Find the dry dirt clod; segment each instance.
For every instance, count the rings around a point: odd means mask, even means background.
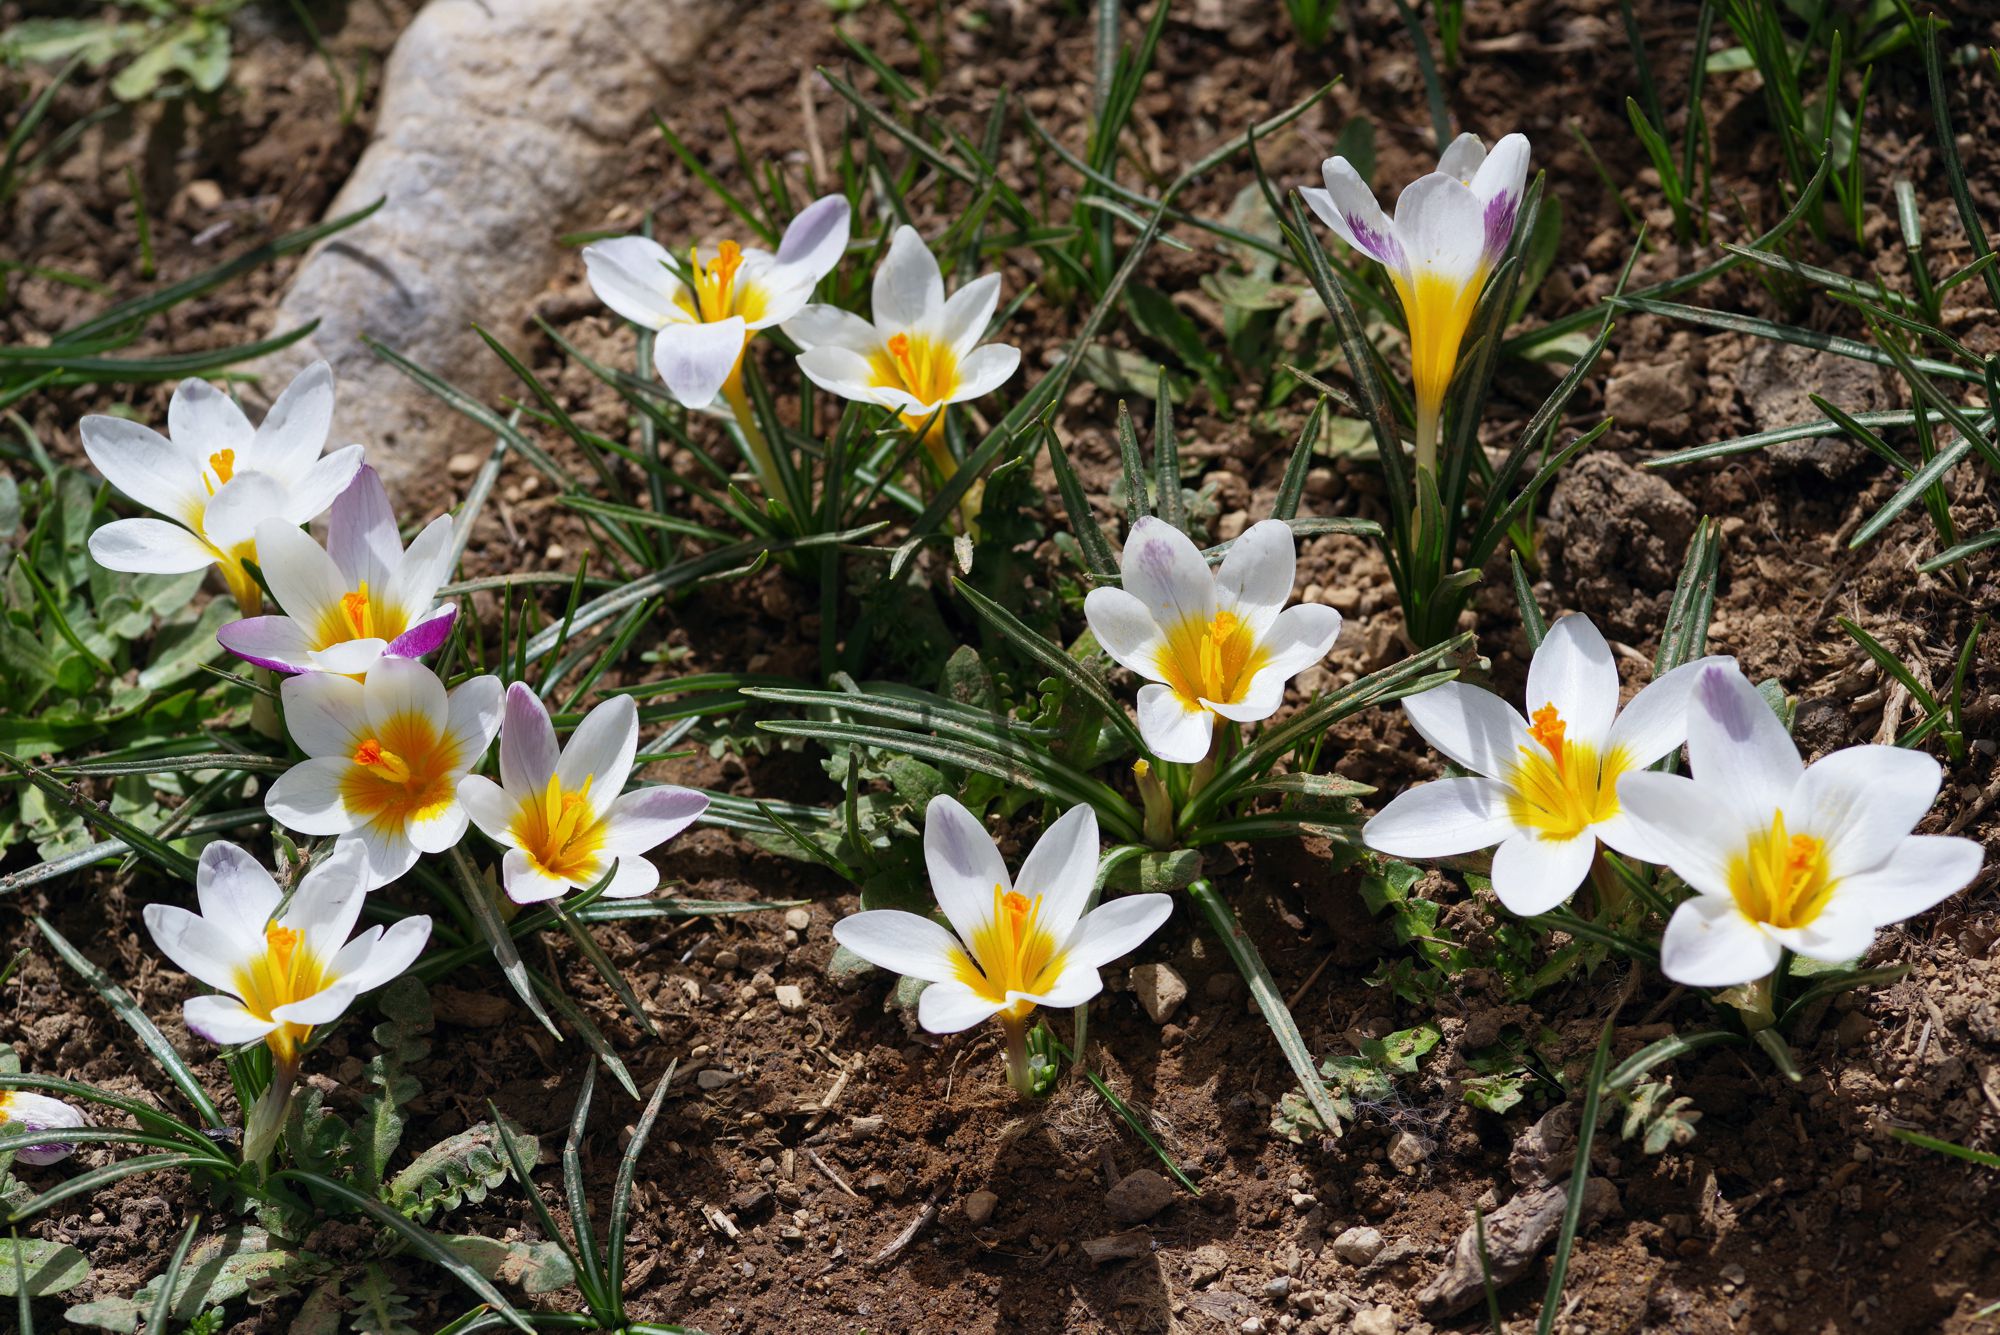
[[[1223,1248],[1212,1243],[1196,1248],[1192,1256],[1188,1276],[1188,1283],[1191,1288],[1201,1288],[1217,1280],[1226,1272],[1229,1263],[1228,1252]]]
[[[1349,1328],[1353,1335],[1396,1335],[1397,1325],[1393,1308],[1385,1304],[1363,1309],[1355,1314]]]
[[[780,984],[774,990],[774,996],[781,1011],[790,1014],[802,1012],[807,1006],[801,987],[793,984]]]
[[[1148,963],[1134,967],[1130,972],[1132,990],[1149,1017],[1155,1024],[1164,1024],[1173,1017],[1188,995],[1188,988],[1184,979],[1169,965],[1161,963]]]
[[[1487,1256],[1482,1262],[1477,1225],[1467,1227],[1460,1235],[1444,1268],[1417,1293],[1416,1301],[1426,1315],[1433,1318],[1449,1317],[1469,1309],[1483,1296],[1488,1273],[1497,1288],[1523,1275],[1559,1230],[1567,1199],[1567,1182],[1557,1182],[1524,1189],[1483,1221]],[[1591,1177],[1586,1184],[1580,1227],[1587,1227],[1617,1210],[1619,1202],[1616,1190],[1606,1178]]]
[[[1107,1211],[1119,1222],[1136,1224],[1152,1219],[1173,1202],[1175,1194],[1174,1186],[1162,1175],[1150,1169],[1139,1169],[1120,1180],[1106,1194]]]
[[[966,1197],[963,1203],[963,1209],[967,1222],[974,1227],[984,1226],[993,1216],[997,1208],[998,1196],[990,1190],[980,1190],[972,1193]]]
[[[1094,1265],[1103,1265],[1120,1260],[1135,1259],[1150,1254],[1152,1247],[1151,1232],[1143,1228],[1132,1228],[1122,1232],[1084,1241],[1080,1246]]]
[[[1356,1266],[1365,1265],[1374,1260],[1384,1247],[1384,1239],[1377,1229],[1365,1225],[1351,1227],[1340,1234],[1332,1244],[1335,1257],[1345,1263]]]
[[[1409,1172],[1430,1155],[1435,1147],[1434,1143],[1407,1131],[1398,1131],[1391,1140],[1387,1150],[1389,1161],[1400,1172]]]

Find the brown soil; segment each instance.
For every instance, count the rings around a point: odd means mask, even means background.
[[[1149,1022],[1116,970],[1092,1014],[1095,1059],[1202,1187],[1145,1225],[1143,1256],[1094,1266],[1081,1244],[1120,1230],[1105,1206],[1109,1181],[1154,1161],[1081,1083],[1032,1108],[1007,1094],[993,1035],[934,1040],[886,1004],[882,980],[842,993],[826,980],[830,926],[855,900],[826,874],[708,830],[674,844],[664,867],[687,895],[811,904],[803,931],[773,911],[600,933],[665,1035],[649,1043],[565,944],[548,953],[647,1087],[675,1060],[680,1072],[642,1166],[631,1240],[633,1316],[719,1331],[861,1331],[1345,1330],[1358,1310],[1389,1304],[1399,1331],[1428,1331],[1412,1301],[1483,1197],[1508,1197],[1507,1150],[1547,1102],[1495,1117],[1461,1101],[1462,1052],[1507,1022],[1552,1031],[1545,1055],[1579,1076],[1606,1016],[1618,1015],[1616,1054],[1711,1018],[1702,1000],[1610,962],[1515,1007],[1478,979],[1420,1007],[1367,980],[1401,953],[1323,847],[1247,846],[1211,859],[1317,1052],[1428,1020],[1446,1035],[1419,1075],[1329,1147],[1298,1147],[1268,1129],[1290,1075],[1213,940],[1184,906],[1144,957],[1173,964],[1191,993],[1171,1024]],[[1911,963],[1904,981],[1840,999],[1799,1046],[1803,1085],[1788,1086],[1762,1057],[1727,1048],[1678,1062],[1674,1082],[1703,1115],[1693,1142],[1653,1158],[1609,1135],[1602,1164],[1623,1208],[1579,1237],[1558,1328],[1574,1331],[1977,1331],[1973,1313],[2000,1297],[2000,1178],[1890,1139],[1896,1125],[1990,1150],[2000,1144],[2000,916],[1992,872],[1937,911],[1882,936],[1870,961]],[[1895,485],[1878,464],[1825,452],[1745,457],[1659,475],[1634,467],[1652,452],[1783,422],[1809,387],[1845,403],[1898,404],[1901,388],[1828,358],[1780,358],[1748,341],[1640,316],[1624,319],[1568,426],[1616,412],[1621,426],[1554,488],[1541,523],[1543,608],[1585,611],[1645,661],[1695,517],[1724,517],[1723,579],[1710,644],[1800,695],[1798,734],[1811,751],[1894,737],[1915,715],[1832,620],[1854,617],[1941,682],[1994,586],[1992,564],[1973,561],[1967,587],[1913,570],[1933,547],[1915,516],[1855,552],[1846,535]],[[136,284],[124,164],[148,171],[163,279],[213,263],[208,179],[244,207],[226,248],[315,217],[366,133],[332,123],[332,80],[287,24],[272,22],[239,42],[238,90],[216,108],[142,108],[0,217],[9,250],[126,288]],[[1172,21],[1137,111],[1143,170],[1158,176],[1338,72],[1346,82],[1263,154],[1281,183],[1307,182],[1351,115],[1374,117],[1385,183],[1430,167],[1421,85],[1394,7],[1369,0],[1328,53],[1298,52],[1277,10]],[[1668,219],[1620,109],[1631,77],[1615,5],[1472,6],[1452,108],[1462,126],[1527,132],[1569,217],[1543,316],[1603,295],[1632,236],[1567,127],[1575,119],[1661,237]],[[22,915],[43,911],[137,997],[190,1057],[207,1057],[176,1015],[191,986],[145,946],[137,907],[181,888],[96,874],[0,904],[6,953],[31,945],[0,1030],[29,1068],[140,1095],[159,1082],[126,1031],[44,947]],[[557,1144],[586,1052],[468,994],[505,991],[496,973],[453,978],[407,1145],[423,1145],[484,1116],[486,1100]],[[731,110],[751,152],[799,162],[801,69],[850,62],[818,0],[787,0],[747,10],[670,112],[682,137],[720,162]],[[1071,145],[1088,122],[1089,21],[1063,10],[1000,5],[951,11],[938,109],[975,126],[1004,86]],[[684,652],[683,669],[816,673],[815,594],[776,571],[704,589],[662,615],[655,644]],[[90,1252],[105,1293],[135,1288],[202,1202],[177,1178],[146,1176],[70,1204],[36,1229]],[[1348,633],[1302,691],[1338,684],[1399,656],[1396,603],[1380,559],[1359,540],[1325,537],[1301,549],[1300,587],[1349,613]],[[1898,60],[1878,72],[1869,179],[1914,178],[1942,270],[1968,261],[1932,152],[1920,69]],[[1305,405],[1260,420],[1246,396],[1233,417],[1182,408],[1227,529],[1267,508]],[[524,299],[517,343],[586,428],[623,433],[618,401],[524,323],[533,308],[593,356],[629,358],[630,338],[591,303],[578,266],[567,289]],[[554,566],[588,539],[513,466],[477,531],[467,574]],[[1721,77],[1710,95],[1719,191],[1764,225],[1774,217],[1770,137],[1748,76]],[[2000,630],[1988,629],[1974,656],[1965,723],[1977,745],[1924,827],[1995,839],[1993,737]],[[648,131],[603,222],[628,227],[650,208],[664,234],[716,235],[730,219]],[[1388,788],[1436,773],[1436,763],[1393,711],[1343,724],[1325,751],[1337,771]],[[657,776],[798,801],[831,797],[815,754],[777,752],[661,766]],[[152,351],[208,346],[265,333],[279,268],[160,321]],[[1116,473],[1112,394],[1078,387],[1060,425],[1096,496]],[[1505,580],[1494,579],[1472,614],[1498,690],[1519,691],[1526,652]],[[25,278],[0,320],[6,340],[32,338],[93,307],[72,288]],[[1693,6],[1638,6],[1662,89],[1685,84]],[[1843,309],[1786,310],[1740,272],[1685,300],[1854,332]],[[1307,513],[1379,515],[1366,466],[1338,459],[1313,478]],[[607,1184],[636,1108],[604,1082],[588,1148],[593,1180]],[[386,46],[406,12],[357,4],[327,34],[336,54]],[[73,421],[104,399],[91,389],[36,400],[29,419],[57,451],[74,456]],[[1082,314],[1036,298],[1019,318],[1029,371]],[[320,1050],[317,1069],[348,1091],[373,1045],[353,1019]],[[1527,375],[1501,383],[1486,441],[1504,445],[1546,388]],[[1196,253],[1156,252],[1143,276],[1170,292],[1191,294],[1212,253],[1191,234]],[[532,1237],[532,1215],[510,1187],[454,1225]],[[1961,128],[2000,117],[1992,69],[1956,70]],[[873,7],[849,21],[908,73],[916,60],[890,15]],[[414,1267],[402,1276],[434,1327],[470,1303]],[[1835,267],[1897,269],[1890,236],[1805,257]],[[2000,153],[1984,135],[1960,135],[1989,220]],[[1330,1239],[1365,1222],[1389,1242],[1370,1266],[1337,1260]],[[1960,469],[1958,510],[1967,532],[1993,525],[1983,479]],[[1233,168],[1199,184],[1187,206],[1219,215],[1248,178]],[[1500,1296],[1510,1323],[1534,1318],[1547,1258]],[[1700,259],[1667,245],[1641,258],[1635,283],[1683,271]],[[1453,879],[1430,880],[1460,930],[1487,920]],[[285,1331],[297,1300],[278,1297],[233,1328]],[[1970,307],[1952,332],[1991,353],[1995,317]],[[871,1261],[935,1206],[935,1217],[893,1261]],[[1403,1133],[1433,1147],[1399,1168],[1386,1150]],[[964,1216],[976,1191],[999,1197],[985,1226]],[[109,1155],[24,1174],[38,1187]],[[71,117],[98,96],[88,81],[64,96]],[[801,987],[804,1011],[781,1011],[775,985]],[[132,396],[155,419],[165,388]],[[820,134],[840,124],[822,89]],[[1006,264],[1010,294],[1033,275]],[[1483,1329],[1477,1311],[1442,1327]],[[225,1093],[220,1062],[198,1068]]]

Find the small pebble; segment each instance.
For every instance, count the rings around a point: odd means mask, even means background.
[[[1130,970],[1130,982],[1134,994],[1152,1021],[1162,1025],[1172,1018],[1188,995],[1188,985],[1171,966],[1163,963],[1145,963]]]
[[[801,907],[787,910],[784,920],[786,927],[795,931],[804,932],[809,929],[811,922],[811,915],[808,909]]]
[[[801,987],[793,984],[782,984],[775,987],[774,995],[781,1012],[796,1014],[807,1008]]]
[[[996,1194],[987,1190],[981,1190],[972,1193],[966,1197],[962,1207],[968,1223],[975,1227],[983,1226],[993,1217],[999,1200]]]
[[[483,463],[483,456],[473,452],[459,452],[450,456],[447,462],[447,470],[451,475],[463,477],[476,472]]]
[[[1159,1173],[1149,1169],[1140,1169],[1119,1180],[1106,1194],[1106,1206],[1112,1217],[1122,1223],[1133,1224],[1150,1220],[1173,1202],[1175,1191],[1173,1185]]]
[[[738,966],[740,959],[739,953],[732,949],[725,948],[717,951],[713,958],[713,962],[716,968],[722,970],[733,970]]]
[[[698,1072],[696,1078],[698,1087],[705,1091],[713,1091],[729,1084],[737,1078],[737,1073],[717,1068],[709,1068]]]
[[[1349,1328],[1352,1335],[1396,1335],[1396,1322],[1393,1308],[1385,1304],[1361,1310],[1354,1315]]]
[[[1433,1144],[1407,1131],[1399,1131],[1391,1140],[1387,1149],[1388,1160],[1400,1171],[1408,1172],[1430,1155],[1434,1148]]]
[[[1350,1265],[1361,1266],[1373,1261],[1384,1248],[1384,1239],[1377,1229],[1365,1225],[1348,1228],[1334,1240],[1333,1249],[1336,1258]]]
[[[1263,1293],[1266,1299],[1273,1302],[1282,1302],[1290,1294],[1292,1282],[1289,1276],[1280,1276],[1266,1283],[1263,1288]]]

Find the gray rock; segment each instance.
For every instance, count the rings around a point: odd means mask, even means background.
[[[1188,988],[1184,979],[1169,965],[1161,963],[1149,963],[1136,966],[1129,972],[1133,992],[1148,1015],[1157,1024],[1164,1024],[1173,1017],[1188,995]]]
[[[1373,1261],[1383,1250],[1385,1240],[1377,1229],[1367,1226],[1354,1226],[1344,1231],[1333,1241],[1332,1248],[1337,1259],[1350,1265],[1361,1266]]]
[[[1400,1172],[1408,1172],[1430,1155],[1435,1147],[1433,1142],[1407,1131],[1398,1131],[1387,1146],[1387,1156],[1391,1164]]]
[[[1150,1169],[1139,1169],[1120,1180],[1106,1194],[1106,1207],[1112,1217],[1122,1223],[1135,1224],[1150,1220],[1171,1204],[1175,1197],[1175,1188],[1164,1176]]]
[[[1790,344],[1759,341],[1736,371],[1737,387],[1758,430],[1770,430],[1827,418],[1810,396],[1817,394],[1853,415],[1897,406],[1900,400],[1893,373],[1881,367]],[[1837,480],[1871,457],[1865,447],[1837,432],[1832,435],[1782,442],[1767,447],[1766,455],[1778,467],[1794,471],[1810,468],[1830,480]]]
[[[445,476],[453,453],[490,446],[490,439],[366,348],[360,336],[374,337],[477,396],[492,396],[514,379],[471,329],[475,321],[509,339],[553,273],[565,265],[580,279],[582,264],[557,241],[626,166],[630,136],[669,88],[671,72],[695,59],[729,7],[718,0],[430,0],[402,35],[386,65],[375,137],[328,211],[334,217],[385,200],[375,215],[323,243],[303,261],[279,309],[280,330],[320,319],[315,335],[276,354],[260,367],[269,385],[282,386],[297,369],[322,356],[333,365],[340,387],[333,434],[340,442],[361,441],[393,494],[417,493],[427,478]]]
[[[1697,399],[1691,372],[1685,363],[1648,363],[1624,369],[1607,384],[1606,411],[1622,427],[1640,430],[1653,446],[1677,441],[1687,433],[1690,425],[1689,414]]]

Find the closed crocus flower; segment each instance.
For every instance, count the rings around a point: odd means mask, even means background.
[[[648,894],[659,884],[659,871],[644,854],[683,831],[709,806],[702,793],[665,784],[624,792],[635,758],[639,731],[636,705],[630,696],[614,696],[594,708],[577,726],[566,747],[560,747],[546,709],[530,687],[518,682],[509,687],[500,736],[500,783],[475,774],[459,780],[459,797],[474,824],[490,839],[507,849],[502,864],[503,885],[510,899],[522,904],[550,900],[593,885],[616,868],[603,894],[614,899]]]
[[[1529,155],[1529,142],[1520,134],[1505,135],[1489,153],[1476,135],[1464,133],[1447,146],[1435,171],[1410,184],[1398,198],[1393,221],[1382,211],[1371,189],[1345,157],[1327,158],[1322,167],[1325,189],[1307,188],[1299,192],[1313,210],[1343,241],[1385,266],[1403,308],[1409,335],[1417,414],[1417,464],[1434,472],[1437,431],[1442,402],[1456,367],[1462,339],[1489,276],[1509,245],[1523,194]]]
[[[1149,681],[1137,695],[1138,725],[1146,744],[1160,760],[1195,763],[1209,755],[1216,718],[1247,724],[1269,718],[1281,705],[1287,681],[1325,656],[1339,635],[1343,619],[1334,608],[1310,603],[1287,608],[1295,578],[1295,545],[1289,525],[1277,520],[1260,521],[1235,540],[1214,572],[1190,538],[1169,523],[1147,515],[1133,527],[1121,558],[1121,587],[1094,588],[1086,597],[1085,612],[1093,634],[1111,658]]]
[[[1701,671],[1734,662],[1718,656],[1694,661],[1659,677],[1619,711],[1620,679],[1608,644],[1589,620],[1575,614],[1554,622],[1530,663],[1527,685],[1527,719],[1492,691],[1452,681],[1402,701],[1407,716],[1426,741],[1472,775],[1422,784],[1399,795],[1363,827],[1366,845],[1396,857],[1443,858],[1497,845],[1492,866],[1492,888],[1507,910],[1526,917],[1545,912],[1568,900],[1589,873],[1600,842],[1628,856],[1656,862],[1619,801],[1619,779],[1661,760],[1685,740],[1688,700]]]
[[[327,363],[318,362],[299,373],[255,428],[235,402],[204,380],[188,379],[177,387],[168,410],[169,436],[116,416],[88,416],[79,427],[86,454],[101,474],[131,500],[166,517],[116,520],[97,529],[88,540],[91,556],[107,569],[145,573],[185,573],[217,565],[240,609],[252,616],[261,609],[261,592],[245,563],[257,560],[256,533],[259,523],[274,516],[296,528],[323,514],[362,464],[362,448],[355,444],[322,455],[334,407],[333,378]]]
[[[720,393],[735,392],[736,373],[746,344],[756,331],[777,325],[796,315],[806,304],[816,284],[837,265],[849,241],[850,209],[844,198],[829,195],[810,204],[788,226],[776,254],[726,240],[711,248],[698,248],[689,253],[689,282],[676,273],[666,249],[647,237],[629,236],[591,244],[583,252],[590,284],[600,300],[627,319],[655,332],[654,366],[671,393],[687,408],[706,408]]]
[[[944,406],[983,397],[1007,381],[1019,366],[1020,350],[1007,344],[981,344],[999,301],[1000,276],[991,273],[967,282],[947,299],[938,263],[913,227],[899,226],[873,282],[872,322],[831,305],[813,304],[785,323],[783,330],[803,348],[799,367],[815,384],[844,398],[894,408],[913,431],[931,422],[934,434],[941,419],[933,420]]]
[[[439,648],[451,630],[457,606],[435,602],[451,561],[452,518],[438,515],[404,551],[385,488],[375,470],[364,466],[331,506],[326,548],[284,519],[265,519],[255,531],[262,573],[284,614],[246,618],[223,626],[217,639],[239,658],[282,673],[327,672],[362,675],[383,655],[417,659]]]
[[[1169,896],[1153,893],[1120,896],[1086,913],[1100,857],[1096,813],[1076,806],[1050,825],[1023,864],[1018,880],[1010,876],[995,844],[975,817],[956,800],[940,794],[927,807],[923,845],[932,888],[950,930],[929,917],[898,910],[867,910],[843,919],[833,929],[837,943],[879,967],[930,983],[919,1000],[918,1021],[932,1033],[955,1033],[996,1017],[1007,1033],[1009,1074],[1018,1092],[1030,1092],[1025,1046],[1026,1021],[1036,1007],[1075,1007],[1101,991],[1100,968],[1138,947],[1166,921],[1173,908]]]
[[[427,667],[409,658],[380,658],[362,681],[322,672],[287,678],[280,687],[287,730],[308,758],[281,775],[266,796],[266,812],[287,828],[309,835],[332,835],[361,851],[371,885],[383,885],[406,873],[422,854],[444,852],[459,842],[469,822],[457,795],[459,780],[480,762],[498,730],[501,710],[500,679],[490,675],[471,678],[449,692]]]
[[[89,1125],[89,1119],[83,1111],[57,1099],[30,1090],[9,1089],[0,1091],[0,1131],[10,1135],[25,1133],[56,1133]],[[46,1143],[33,1144],[13,1151],[14,1157],[24,1163],[36,1166],[46,1166],[60,1161],[72,1154],[75,1146],[59,1139],[52,1139]]]
[[[1786,948],[1810,959],[1840,963],[1866,954],[1878,929],[1919,914],[1969,884],[1982,867],[1983,849],[1971,839],[1910,833],[1933,804],[1941,783],[1940,765],[1921,752],[1878,744],[1837,750],[1807,767],[1788,733],[1753,686],[1734,667],[1704,669],[1691,700],[1688,729],[1689,775],[1629,774],[1619,783],[1619,799],[1657,856],[1697,893],[1675,909],[1661,943],[1661,968],[1672,980],[1693,987],[1720,988],[1761,981],[1773,972]]]
[[[301,1048],[315,1027],[337,1020],[358,996],[402,975],[422,951],[432,929],[429,917],[415,916],[353,934],[369,885],[365,859],[359,846],[339,846],[301,879],[288,904],[270,874],[240,846],[218,841],[204,849],[197,870],[198,912],[163,904],[147,905],[143,917],[157,947],[179,968],[216,991],[187,1001],[182,1010],[190,1031],[225,1047],[263,1040],[281,1070],[295,1071]]]

